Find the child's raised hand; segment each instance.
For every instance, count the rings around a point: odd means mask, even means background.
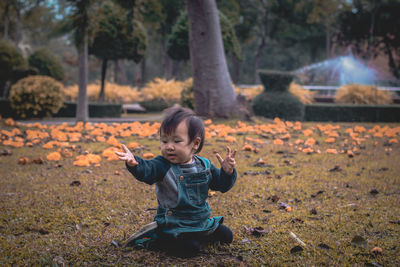
[[[221,166],[225,172],[225,173],[230,174],[232,174],[236,164],[235,158],[234,158],[237,151],[235,149],[232,153],[231,147],[227,146],[227,151],[225,159],[223,159],[217,151],[215,154],[216,156],[221,165]]]
[[[121,144],[124,151],[125,152],[120,152],[116,151],[115,153],[118,155],[120,160],[125,160],[129,166],[133,167],[138,165],[138,163],[133,155],[129,149],[123,144]]]

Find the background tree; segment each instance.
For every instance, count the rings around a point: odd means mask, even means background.
[[[91,11],[96,3],[96,0],[67,0],[67,3],[71,9],[71,13],[67,17],[67,18],[60,30],[62,32],[73,31],[75,44],[77,48],[79,61],[79,80],[78,85],[79,89],[76,116],[77,121],[87,121],[89,117],[88,106],[87,86],[88,80],[88,54],[89,32],[89,26],[91,22],[92,24],[94,19],[92,16]]]
[[[63,68],[58,59],[53,53],[46,48],[42,48],[37,50],[32,54],[28,57],[28,62],[30,66],[37,69],[39,75],[49,76],[61,82],[65,77]]]
[[[192,66],[195,101],[195,110],[198,115],[209,115],[219,117],[230,117],[234,111],[238,109],[235,94],[226,62],[217,7],[214,0],[186,0],[189,23],[189,33],[190,57]]]
[[[177,21],[173,28],[171,33],[168,38],[167,45],[167,53],[172,59],[180,61],[180,60],[185,61],[190,59],[189,44],[189,26],[187,12],[183,12]],[[240,58],[241,54],[241,48],[236,36],[235,32],[230,22],[227,18],[222,12],[218,12],[224,49],[225,54],[231,54],[237,58]]]
[[[1,68],[0,75],[0,96],[5,97],[7,96],[8,89],[13,81],[17,80],[17,69],[23,69],[27,67],[27,63],[20,52],[19,52],[17,48],[10,43],[5,41],[0,41],[0,70]]]
[[[354,48],[355,52],[367,59],[373,56],[377,56],[381,51],[387,56],[390,69],[394,76],[398,79],[400,78],[400,18],[398,15],[400,11],[400,2],[395,0],[373,1],[359,1],[353,1],[353,9],[342,14],[341,19],[341,31],[339,35],[339,39],[342,45]]]
[[[320,23],[324,25],[325,31],[325,36],[326,54],[326,58],[330,58],[332,55],[331,47],[332,43],[332,39],[336,33],[337,27],[337,20],[340,14],[348,9],[349,7],[347,3],[349,1],[341,0],[312,0],[312,9],[309,15],[307,20],[310,24],[315,23]],[[301,0],[298,5],[300,6],[309,4],[309,0]]]
[[[100,9],[96,12],[100,18],[96,27],[96,30],[93,41],[89,47],[89,53],[94,55],[102,60],[101,83],[101,88],[99,96],[99,101],[104,101],[105,97],[105,80],[107,68],[107,62],[110,60],[128,59],[139,63],[145,54],[147,43],[147,37],[144,29],[140,22],[136,21],[127,21],[132,18],[129,16],[124,16],[124,10],[115,5],[111,2],[107,2],[102,5]]]

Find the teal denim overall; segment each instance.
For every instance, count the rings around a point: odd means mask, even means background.
[[[175,181],[178,187],[178,203],[176,207],[167,209],[162,207],[159,205],[157,212],[157,214],[154,219],[158,224],[162,233],[176,237],[181,233],[190,232],[203,232],[206,234],[210,234],[217,228],[219,224],[223,222],[223,217],[218,217],[210,218],[211,210],[206,200],[208,196],[209,185],[211,181],[210,160],[197,156],[196,157],[202,161],[205,167],[203,171],[196,173],[189,173],[183,174],[178,166],[173,164],[171,166],[176,178]]]

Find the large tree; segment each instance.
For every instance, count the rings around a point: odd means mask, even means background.
[[[89,47],[89,53],[94,55],[102,60],[101,83],[101,88],[99,96],[99,101],[104,101],[105,97],[105,79],[108,61],[112,60],[116,61],[120,59],[134,60],[138,64],[145,54],[147,43],[146,31],[145,31],[140,22],[134,20],[129,16],[124,15],[124,10],[118,6],[107,0],[96,13],[97,13],[100,18],[96,27],[94,38]]]
[[[214,0],[186,0],[189,23],[189,37],[190,57],[192,66],[195,101],[195,110],[197,114],[205,116],[228,117],[238,110],[236,98],[229,72],[227,67],[222,38],[217,6]]]
[[[89,34],[90,14],[90,10],[92,6],[97,0],[68,0],[72,9],[66,29],[67,28],[74,31],[75,43],[78,51],[79,71],[79,79],[78,86],[79,88],[77,105],[76,116],[77,121],[88,121],[89,117],[88,102],[87,90],[88,78],[88,52]]]
[[[357,54],[362,56],[367,60],[372,56],[377,55],[383,51],[387,55],[390,69],[396,78],[400,80],[400,19],[399,15],[400,9],[400,2],[397,0],[391,0],[373,1],[355,0],[353,3],[353,10],[342,14],[341,19],[341,30],[339,36],[341,43],[354,49]]]

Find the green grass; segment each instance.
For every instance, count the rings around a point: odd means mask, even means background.
[[[163,252],[116,248],[110,244],[112,240],[123,241],[153,218],[157,204],[153,187],[136,181],[125,168],[123,162],[108,162],[103,158],[100,167],[77,167],[72,164],[76,156],[84,152],[100,153],[109,145],[87,141],[78,143],[73,158],[64,158],[58,162],[45,160],[43,165],[32,164],[22,165],[17,164],[19,158],[25,156],[31,158],[44,157],[55,149],[44,149],[39,146],[16,148],[2,146],[0,150],[7,149],[12,151],[12,156],[0,156],[0,265],[78,265],[100,266],[115,265],[221,265],[324,266],[363,266],[367,264],[378,264],[384,266],[399,266],[400,259],[400,144],[388,144],[389,137],[369,138],[358,148],[360,153],[351,158],[344,154],[325,154],[326,147],[342,149],[342,142],[349,136],[343,131],[356,125],[362,125],[369,129],[376,124],[360,124],[342,123],[339,136],[334,144],[329,145],[324,143],[326,136],[315,129],[313,137],[320,143],[316,146],[322,153],[305,154],[287,145],[298,138],[305,139],[301,131],[290,130],[292,137],[284,146],[272,144],[274,134],[267,134],[262,137],[252,133],[247,136],[262,138],[264,144],[258,145],[259,153],[241,151],[246,135],[234,135],[238,142],[230,146],[239,150],[237,156],[238,179],[233,189],[224,194],[217,193],[208,199],[214,216],[225,216],[224,223],[231,228],[235,238],[231,245],[217,245],[203,246],[200,256],[190,259],[167,257]],[[210,159],[218,166],[213,150],[223,152],[227,143],[221,138],[207,139],[201,155]],[[125,143],[136,141],[145,146],[137,155],[147,152],[159,154],[157,138],[149,139],[132,136],[128,138],[117,138]],[[299,244],[289,236],[291,231],[307,244],[302,252],[293,254],[289,251]],[[269,230],[264,236],[257,237],[246,232],[244,227],[259,227]],[[351,243],[355,235],[361,235],[367,243],[364,248]],[[289,203],[294,211],[288,212],[279,208],[279,201]],[[268,167],[253,167],[260,157],[267,161]],[[371,254],[370,250],[377,246],[383,249],[382,255]],[[271,174],[245,175],[247,171],[266,171]],[[315,127],[316,123],[304,123],[303,129]],[[80,180],[81,186],[70,186],[71,182]],[[342,171],[328,171],[338,164]],[[272,196],[280,197],[278,202],[272,202]],[[1,129],[12,129],[2,123]],[[328,249],[320,248],[321,244],[328,245]],[[228,125],[235,126],[235,122],[229,120]],[[371,194],[371,189],[376,189],[378,194]],[[400,124],[388,124],[393,128]],[[316,209],[316,214],[311,214],[312,209]],[[256,123],[266,123],[257,119]]]

